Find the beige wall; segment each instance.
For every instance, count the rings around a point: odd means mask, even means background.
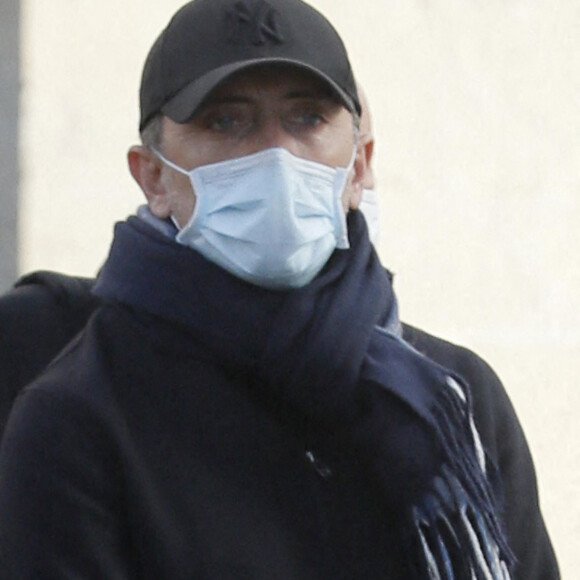
[[[580,566],[580,428],[578,424],[580,351],[580,4],[575,0],[431,0],[427,3],[410,0],[312,0],[333,21],[347,43],[357,75],[366,88],[373,109],[377,139],[376,167],[382,198],[382,232],[378,248],[385,264],[394,270],[403,318],[432,332],[474,348],[492,364],[506,384],[528,436],[537,465],[543,508],[566,578],[574,579]],[[49,268],[92,276],[105,257],[114,221],[130,214],[142,198],[125,169],[126,148],[136,140],[138,80],[145,54],[155,35],[181,1],[89,0],[23,0],[23,121],[21,155],[24,197],[21,210],[21,270]]]

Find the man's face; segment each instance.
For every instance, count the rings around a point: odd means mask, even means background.
[[[286,67],[268,66],[249,70],[236,75],[214,90],[189,123],[179,125],[167,118],[163,119],[161,146],[164,156],[189,171],[200,166],[244,156],[272,147],[282,147],[296,156],[334,167],[347,167],[352,154],[355,141],[352,116],[332,95],[324,83],[307,73]],[[164,165],[161,169],[161,179],[167,194],[167,213],[173,215],[181,226],[185,225],[191,216],[195,205],[195,194],[187,177]],[[343,197],[345,212],[357,187],[350,176]]]

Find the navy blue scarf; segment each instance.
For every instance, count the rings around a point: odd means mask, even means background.
[[[350,250],[337,250],[319,275],[306,287],[286,292],[266,290],[237,279],[188,248],[179,245],[136,217],[117,225],[110,257],[101,272],[94,291],[105,299],[120,301],[179,325],[228,365],[238,365],[257,379],[256,386],[302,417],[305,430],[310,425],[331,430],[340,444],[348,446],[363,462],[370,477],[379,487],[390,512],[394,513],[417,579],[508,579],[512,560],[498,516],[497,505],[485,471],[489,469],[472,420],[469,389],[462,379],[414,350],[385,326],[397,308],[389,274],[381,265],[367,236],[363,216],[352,211],[348,218]]]

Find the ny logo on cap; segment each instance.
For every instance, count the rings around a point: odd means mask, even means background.
[[[237,0],[229,10],[226,19],[230,42],[237,44],[249,42],[257,46],[262,45],[268,42],[282,43],[284,39],[281,30],[278,12],[264,0]]]

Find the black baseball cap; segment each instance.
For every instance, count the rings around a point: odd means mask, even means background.
[[[143,69],[140,93],[140,130],[159,112],[178,123],[186,123],[210,92],[231,75],[243,69],[264,64],[285,64],[309,71],[328,85],[348,110],[360,112],[360,105],[352,72],[344,44],[335,29],[318,11],[300,0],[193,0],[182,7],[174,16],[152,46]]]

